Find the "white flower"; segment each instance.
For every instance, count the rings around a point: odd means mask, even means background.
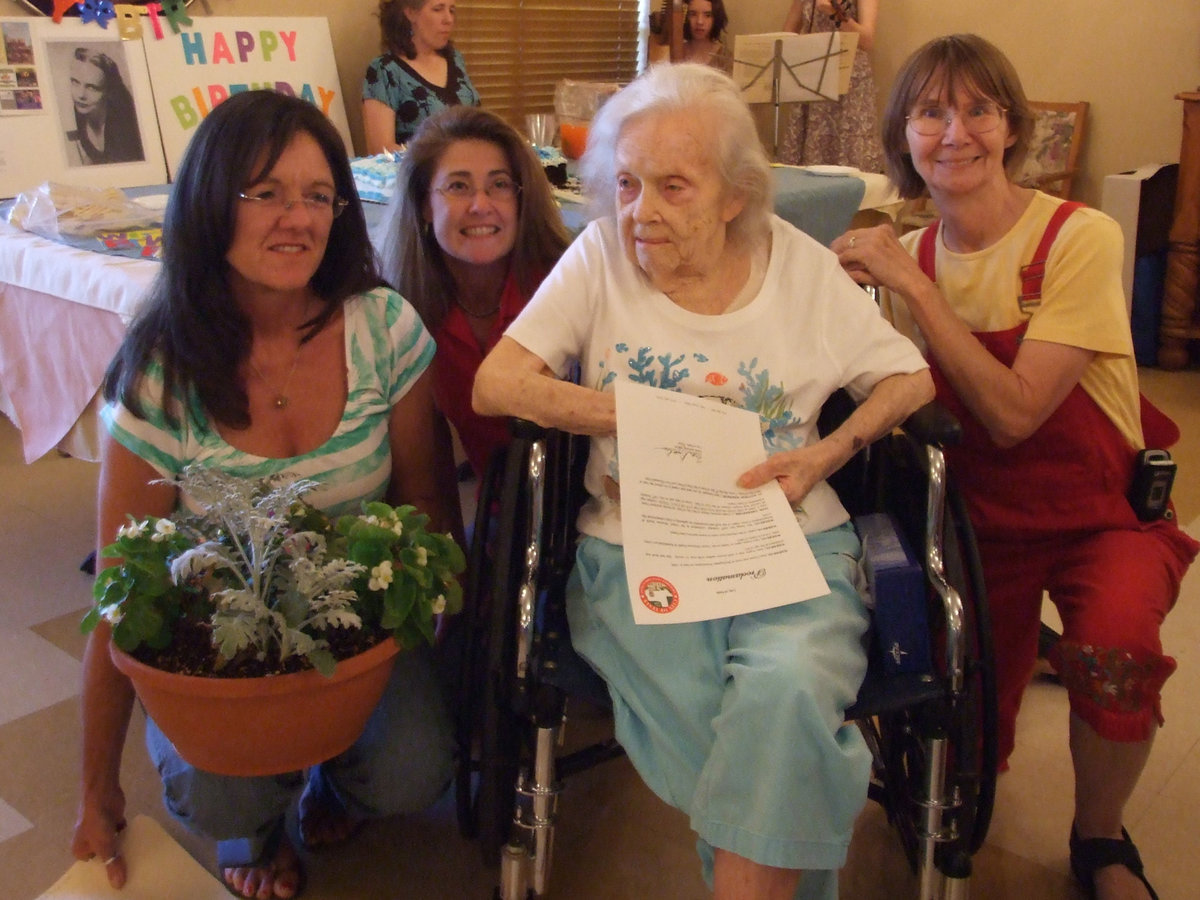
[[[118,537],[125,537],[134,538],[139,536],[148,528],[148,520],[141,522],[131,522],[120,527],[118,531]]]
[[[397,536],[402,536],[403,532],[403,527],[402,523],[400,519],[395,519],[392,524],[391,529]]]
[[[155,542],[160,542],[176,532],[176,526],[171,520],[165,519],[159,519],[155,525],[155,534],[151,535],[151,540]]]
[[[428,560],[428,552],[426,548],[421,546],[415,548],[417,556],[417,564],[422,567],[427,566]]]
[[[439,594],[432,602],[432,613],[436,615],[441,614],[445,611],[447,603],[445,596],[443,594]]]
[[[390,560],[385,560],[378,565],[372,568],[369,583],[369,589],[374,590],[384,590],[392,583],[394,576],[392,564]]]

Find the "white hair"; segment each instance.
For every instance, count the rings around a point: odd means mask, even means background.
[[[604,103],[590,125],[586,150],[580,161],[579,171],[583,187],[596,216],[616,214],[615,187],[616,178],[615,149],[626,124],[633,119],[682,111],[703,122],[712,137],[713,157],[725,188],[743,199],[744,208],[729,224],[730,237],[750,245],[766,237],[773,208],[773,181],[768,157],[757,137],[755,122],[733,79],[713,67],[692,63],[663,63],[655,64]]]

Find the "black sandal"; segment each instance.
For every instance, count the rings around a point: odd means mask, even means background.
[[[1153,900],[1159,900],[1158,895],[1145,877],[1140,855],[1128,832],[1122,827],[1122,840],[1103,838],[1080,839],[1073,825],[1069,841],[1071,869],[1075,877],[1083,887],[1088,897],[1095,900],[1096,896],[1094,877],[1097,870],[1112,865],[1124,865],[1143,883]]]

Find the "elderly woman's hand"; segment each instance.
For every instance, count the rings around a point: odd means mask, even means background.
[[[829,446],[819,443],[771,455],[767,460],[742,474],[736,483],[740,488],[753,489],[774,480],[779,482],[790,504],[794,507],[798,507],[815,485],[829,475],[836,467],[836,463],[831,464]]]
[[[911,294],[919,281],[928,281],[911,255],[900,243],[891,224],[882,224],[872,228],[851,230],[835,239],[829,246],[837,255],[844,270],[859,284],[886,287],[904,294]]]

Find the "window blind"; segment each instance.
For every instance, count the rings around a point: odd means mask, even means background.
[[[526,112],[552,112],[556,82],[565,78],[581,81],[627,83],[638,73],[640,0],[458,0],[453,43],[463,54],[469,76],[481,97],[482,104],[522,131]]]

